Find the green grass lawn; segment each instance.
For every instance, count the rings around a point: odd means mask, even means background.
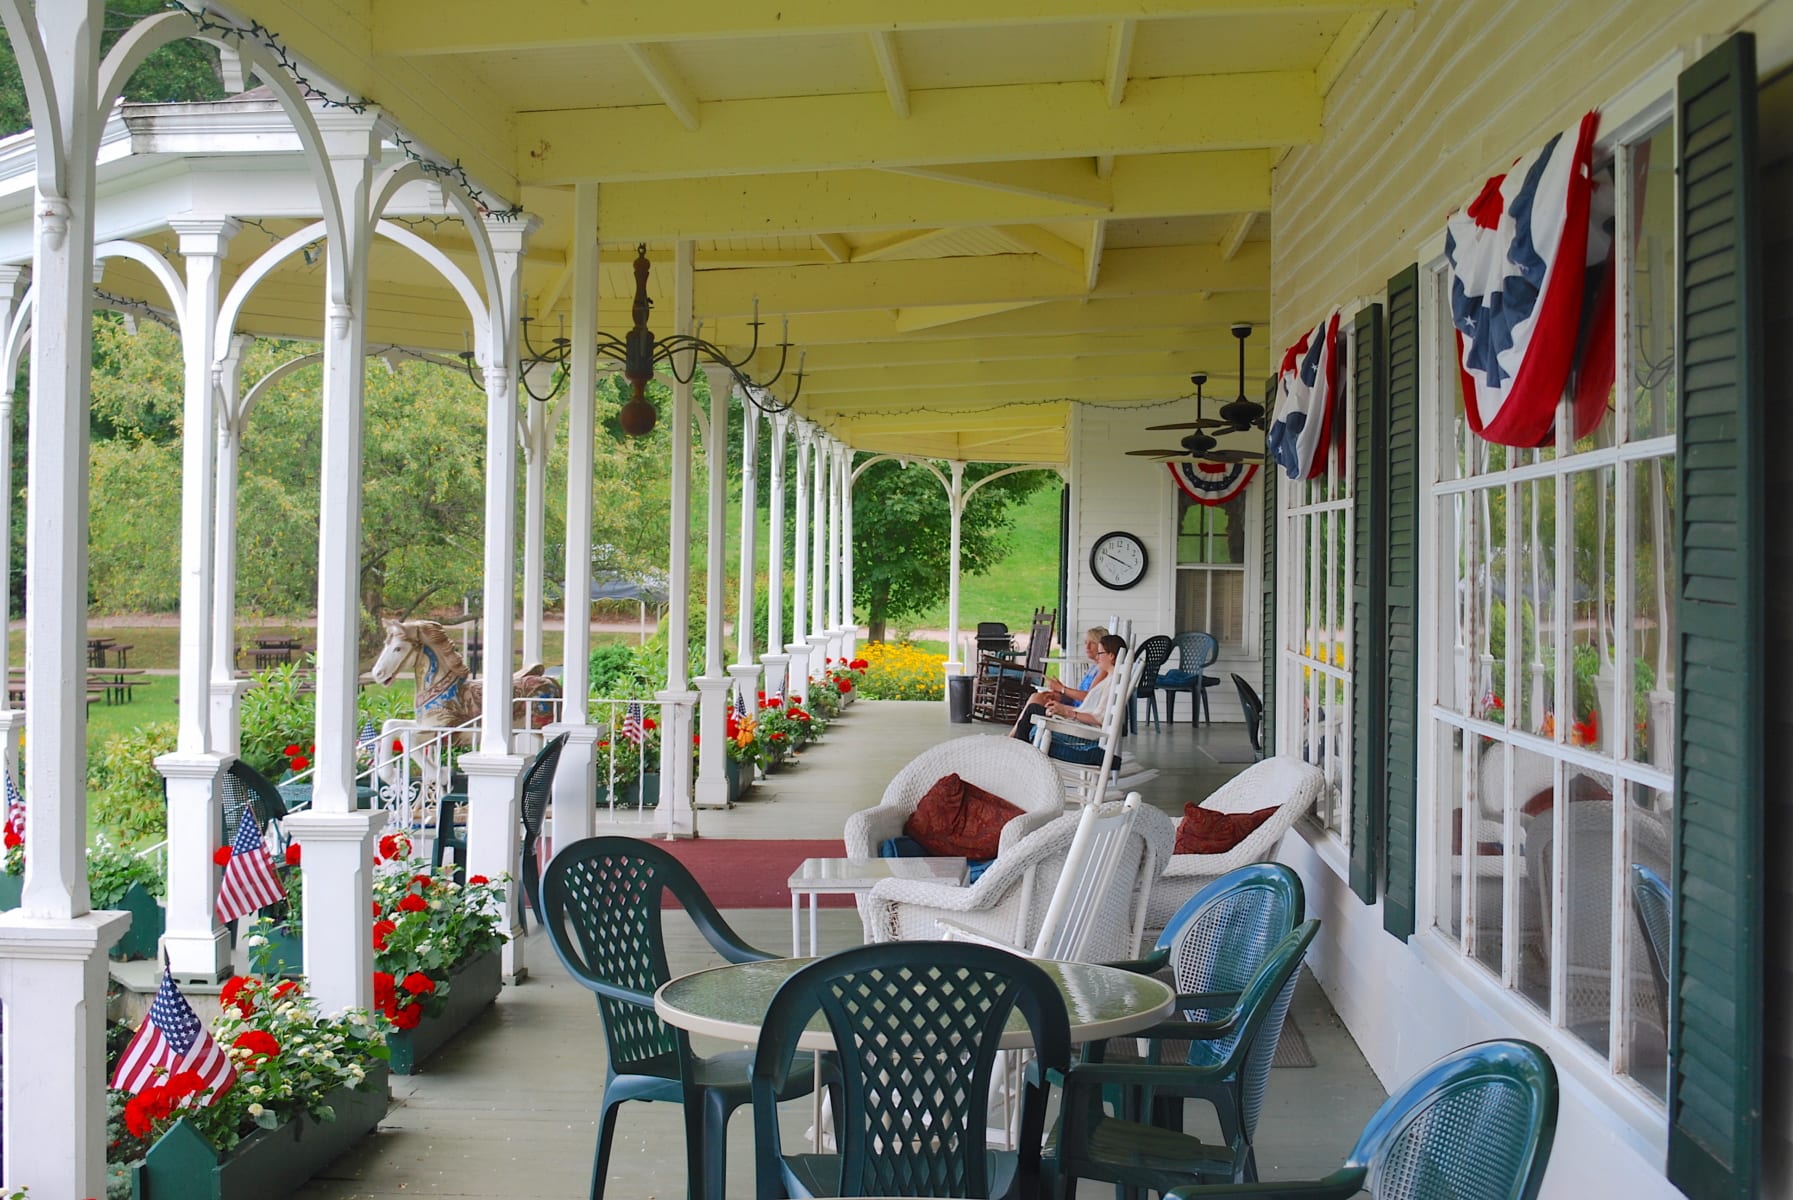
[[[1021,507],[1011,510],[1017,520],[1009,535],[1009,553],[995,569],[983,575],[967,575],[961,579],[961,627],[973,628],[978,621],[1003,621],[1012,629],[1026,630],[1035,607],[1057,605],[1060,513],[1060,496],[1057,488],[1043,488],[1033,493]],[[936,607],[900,623],[906,628],[945,629],[948,621],[948,605],[944,599]]]

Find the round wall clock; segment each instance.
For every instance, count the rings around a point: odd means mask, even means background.
[[[1122,530],[1104,534],[1097,538],[1092,548],[1089,562],[1090,570],[1098,582],[1112,590],[1125,590],[1138,584],[1146,572],[1148,560],[1145,544],[1137,537]]]

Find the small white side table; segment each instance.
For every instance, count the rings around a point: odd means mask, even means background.
[[[894,878],[930,881],[962,887],[967,877],[967,859],[947,857],[910,857],[906,858],[807,858],[787,880],[791,893],[792,955],[803,956],[801,929],[802,896],[808,895],[809,929],[809,956],[818,956],[818,923],[819,897],[824,894],[862,894],[870,891],[878,881]]]

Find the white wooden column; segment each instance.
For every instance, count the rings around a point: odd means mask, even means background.
[[[324,325],[316,707],[313,803],[310,810],[288,816],[283,825],[303,849],[305,964],[310,989],[326,1013],[371,1006],[372,957],[370,904],[373,845],[386,817],[381,809],[357,811],[354,787],[360,597],[361,501],[368,245],[373,233],[367,214],[372,171],[380,149],[375,117],[330,109],[317,115],[344,216],[342,245],[327,248]]]
[[[948,658],[943,667],[946,678],[964,673],[964,664],[958,660],[959,646],[962,525],[965,462],[953,459],[949,464],[951,474],[948,494],[950,514]]]
[[[124,914],[90,912],[86,874],[85,713],[88,445],[95,149],[101,123],[96,108],[99,42],[105,20],[102,0],[24,6],[21,0],[2,0],[9,34],[35,106],[37,161],[33,274],[36,309],[30,365],[27,518],[27,709],[34,723],[25,790],[32,807],[26,833],[22,907],[0,915],[0,1001],[5,1007],[4,1060],[5,1184],[51,1198],[104,1195],[105,1107],[103,1028],[107,950],[127,928]]]
[[[768,585],[767,593],[768,619],[767,651],[760,659],[765,672],[764,691],[775,696],[784,689],[790,656],[783,641],[785,525],[785,485],[787,450],[792,419],[787,412],[779,412],[771,418],[769,506]]]
[[[0,630],[10,629],[10,597],[12,505],[16,486],[12,473],[12,423],[16,399],[12,382],[16,372],[8,369],[0,386],[0,530],[8,531],[7,542],[0,555]],[[27,715],[22,708],[13,708],[9,686],[0,697],[0,760],[15,782],[19,782],[19,747]],[[24,287],[24,268],[19,266],[0,266],[0,336],[11,329]],[[12,664],[9,638],[0,638],[0,678],[10,678]]]
[[[842,656],[850,661],[857,658],[858,630],[854,596],[854,508],[853,489],[855,477],[854,451],[848,446],[844,456],[843,503],[843,517],[844,523],[842,552],[843,570],[843,610],[845,629]]]
[[[215,464],[216,481],[213,520],[213,547],[214,559],[210,685],[210,710],[212,750],[228,756],[239,755],[241,746],[240,699],[253,685],[252,681],[235,677],[235,615],[237,567],[237,519],[240,451],[247,418],[242,387],[243,359],[254,339],[240,334],[230,339],[225,357],[216,365],[215,376],[218,389]]]
[[[727,668],[749,712],[753,710],[761,669],[755,657],[756,631],[755,591],[757,564],[757,464],[761,413],[753,398],[743,395],[743,441],[739,565],[739,598],[736,621],[736,661]]]
[[[810,600],[809,569],[811,509],[810,490],[810,459],[813,447],[813,427],[807,422],[799,420],[796,424],[797,443],[793,586],[792,591],[792,641],[785,646],[788,656],[787,672],[783,690],[785,695],[802,695],[807,693],[809,655],[810,650],[805,631]]]
[[[837,440],[832,443],[830,458],[830,504],[828,572],[828,657],[837,660],[842,657],[846,620],[842,608],[842,564],[843,500],[845,493],[845,446]]]
[[[703,675],[695,681],[700,696],[698,762],[695,802],[699,807],[729,807],[730,800],[725,763],[725,737],[731,680],[724,667],[723,636],[725,593],[727,431],[730,400],[734,385],[733,374],[721,366],[708,365],[703,368],[709,386],[710,406],[704,430],[708,481],[706,536],[705,664]],[[663,741],[663,761],[667,751]]]
[[[656,696],[662,703],[660,831],[670,837],[696,836],[696,818],[692,803],[690,741],[696,693],[689,688],[689,656],[691,438],[693,415],[691,384],[674,382],[672,390],[671,437],[670,556],[668,576],[668,687]],[[694,245],[687,240],[676,243],[674,271],[675,332],[691,334],[694,322]],[[690,360],[679,363],[677,373],[689,379],[696,369]]]
[[[812,470],[811,499],[813,504],[810,585],[809,591],[810,619],[806,640],[809,650],[803,695],[807,699],[810,689],[809,683],[822,673],[828,640],[826,628],[827,534],[829,505],[828,486],[828,463],[831,453],[832,439],[818,430],[812,448]]]
[[[185,377],[182,460],[180,636],[176,751],[156,758],[167,796],[167,910],[162,949],[176,977],[212,982],[229,974],[230,948],[226,931],[215,915],[218,875],[212,853],[235,832],[220,830],[222,803],[220,784],[226,760],[211,744],[210,695],[216,476],[214,432],[218,416],[217,388],[212,369],[212,349],[216,339],[221,266],[239,222],[222,215],[193,215],[170,220],[186,263],[186,306],[181,323]]]
[[[520,385],[516,387],[517,403],[523,407],[520,424],[524,434],[522,449],[524,460],[524,545],[521,596],[522,614],[521,665],[545,664],[543,647],[546,475],[558,416],[554,402],[536,402]],[[549,390],[551,369],[537,366],[530,376],[540,392]]]
[[[515,902],[520,874],[521,774],[526,761],[512,750],[513,655],[515,606],[516,492],[519,443],[517,432],[519,323],[522,259],[535,219],[486,219],[496,265],[496,294],[488,298],[490,329],[484,356],[487,401],[486,424],[483,603],[485,642],[481,728],[477,753],[464,755],[459,763],[468,776],[468,871],[511,881],[503,886],[505,943],[501,953],[503,975],[514,981],[526,976],[520,905]]]
[[[568,430],[565,583],[564,702],[560,722],[547,732],[568,735],[554,776],[554,844],[557,849],[593,834],[596,781],[595,744],[599,735],[589,716],[591,628],[590,611],[595,412],[599,247],[599,184],[583,181],[575,186],[572,253],[572,339],[569,384],[567,394]]]

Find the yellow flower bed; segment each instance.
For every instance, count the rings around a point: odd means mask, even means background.
[[[859,654],[867,663],[865,676],[858,689],[862,698],[876,700],[940,700],[944,698],[943,654],[929,653],[908,642],[893,643],[871,643],[860,647]]]

